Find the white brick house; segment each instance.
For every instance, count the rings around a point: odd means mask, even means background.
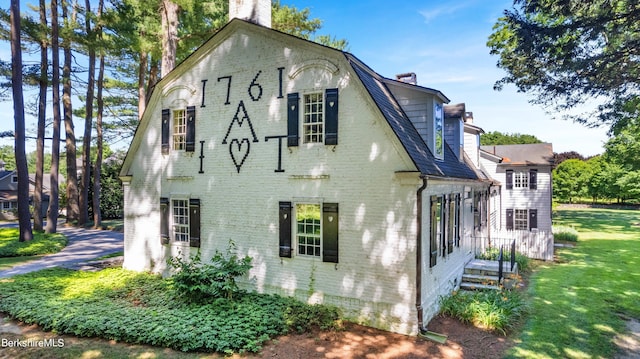
[[[458,286],[464,265],[473,257],[474,209],[483,208],[476,201],[489,185],[479,177],[459,150],[452,150],[445,139],[443,106],[449,100],[439,91],[380,76],[350,54],[301,39],[235,18],[156,85],[121,170],[125,201],[125,268],[167,273],[166,259],[181,252],[202,253],[204,260],[234,241],[241,255],[249,254],[254,262],[245,286],[256,291],[295,296],[305,301],[334,304],[343,308],[347,316],[357,322],[401,333],[417,334],[438,311],[438,298]],[[462,122],[453,122],[453,131],[464,131]]]

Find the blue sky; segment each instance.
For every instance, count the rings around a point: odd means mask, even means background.
[[[534,135],[544,142],[551,142],[555,152],[576,151],[586,156],[603,153],[602,145],[606,140],[606,128],[590,129],[578,124],[560,120],[552,120],[541,107],[529,104],[527,94],[517,93],[513,86],[508,86],[501,92],[493,91],[493,84],[505,74],[495,66],[498,57],[489,55],[486,41],[497,18],[512,4],[512,0],[460,0],[456,1],[412,0],[395,2],[378,0],[358,1],[332,0],[281,0],[281,4],[301,8],[310,8],[311,16],[323,20],[323,25],[319,33],[347,39],[349,43],[349,51],[383,76],[393,78],[399,73],[416,72],[419,85],[440,90],[451,100],[451,104],[464,102],[468,111],[474,112],[475,124],[489,132],[518,133]],[[5,114],[0,122],[0,131],[13,130],[13,112],[11,102],[0,102],[0,111]],[[3,42],[0,46],[0,59],[10,59],[9,45]],[[12,145],[14,140],[0,139],[0,145]],[[27,128],[34,128],[35,119],[27,118]],[[22,11],[27,11],[26,3],[35,3],[30,0],[21,2]],[[76,126],[76,131],[79,135],[82,130],[80,122]]]
[[[319,33],[347,39],[349,43],[349,51],[373,69],[385,77],[394,78],[397,73],[416,72],[419,85],[440,90],[451,100],[451,104],[464,102],[468,111],[473,111],[474,123],[488,132],[518,133],[534,135],[544,142],[551,142],[555,152],[576,151],[586,156],[603,153],[602,145],[607,140],[606,128],[590,129],[578,124],[560,120],[552,120],[541,107],[528,104],[528,95],[517,92],[514,86],[508,86],[500,92],[493,91],[493,83],[504,76],[504,71],[496,67],[497,57],[490,55],[486,43],[497,18],[512,5],[512,0],[460,0],[456,1],[414,0],[393,2],[377,0],[359,1],[329,0],[282,0],[280,4],[310,9],[312,16],[323,20],[323,26]]]

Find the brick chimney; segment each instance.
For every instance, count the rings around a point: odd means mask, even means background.
[[[245,20],[267,27],[271,28],[271,0],[229,0],[229,20],[236,18]]]

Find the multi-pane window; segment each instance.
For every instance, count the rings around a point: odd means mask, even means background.
[[[189,242],[189,201],[185,199],[173,199],[172,202],[173,224],[173,228],[174,240],[178,242]]]
[[[323,95],[322,91],[317,93],[304,94],[303,121],[302,127],[303,135],[303,143],[323,143],[324,123],[324,116]]]
[[[10,210],[11,208],[11,202],[2,202],[2,209],[6,210]]]
[[[184,150],[186,146],[186,138],[187,122],[186,111],[183,109],[173,110],[173,148],[176,150]]]
[[[528,224],[528,210],[526,209],[515,209],[514,212],[514,229],[517,230],[527,230],[529,229]]]
[[[514,187],[517,188],[528,188],[529,186],[529,173],[527,172],[514,172],[513,177],[514,175]]]
[[[321,241],[322,237],[321,228],[321,208],[320,204],[297,204],[295,208],[296,212],[296,234],[298,250],[298,254],[301,255],[319,257],[321,256]]]

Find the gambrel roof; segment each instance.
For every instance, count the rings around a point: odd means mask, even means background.
[[[177,70],[192,63],[200,51],[205,51],[216,38],[226,36],[240,27],[254,28],[263,31],[270,31],[278,36],[289,37],[287,43],[301,41],[327,51],[342,53],[384,118],[389,125],[420,173],[425,176],[446,177],[475,180],[480,180],[475,171],[465,162],[460,162],[446,142],[443,161],[435,158],[413,124],[387,86],[391,82],[437,97],[446,104],[450,100],[439,91],[416,85],[408,84],[381,76],[359,60],[352,54],[303,39],[246,21],[235,18],[215,34],[204,44],[156,84],[154,92],[162,88],[163,82],[170,81],[177,76]],[[130,154],[127,154],[121,172],[121,176],[127,176],[131,161]],[[135,152],[139,141],[138,128],[129,152]],[[144,116],[139,127],[144,127],[149,120],[148,116]]]

